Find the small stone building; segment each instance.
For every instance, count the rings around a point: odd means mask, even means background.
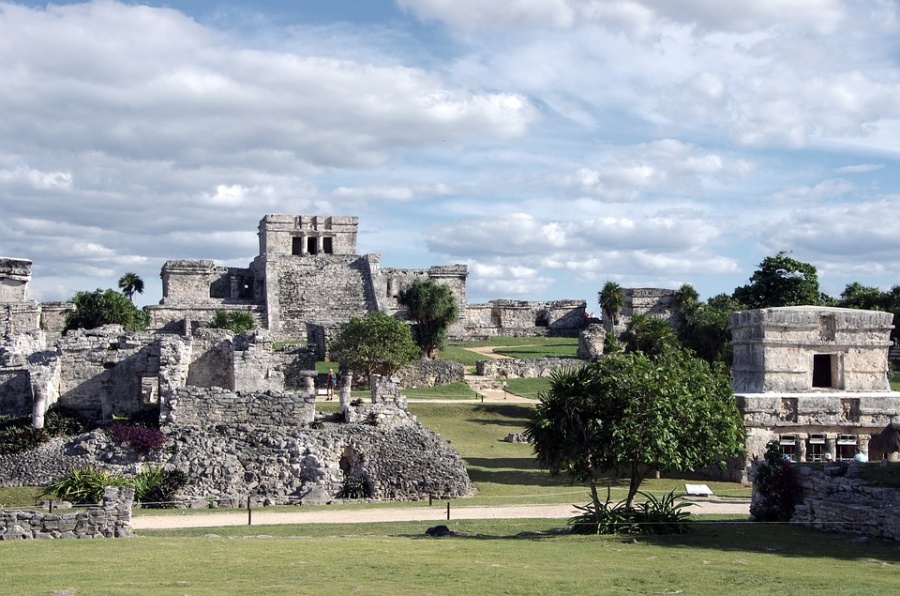
[[[888,353],[892,323],[892,313],[827,307],[800,306],[751,310],[730,315],[734,352],[732,383],[747,432],[748,460],[736,465],[743,479],[752,456],[762,456],[769,441],[778,439],[785,455],[795,461],[821,461],[829,454],[836,460],[849,460],[859,451],[867,453],[869,440],[891,421],[900,420],[900,393],[890,391]]]

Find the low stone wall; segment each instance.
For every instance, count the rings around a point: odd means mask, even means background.
[[[854,476],[857,464],[840,462],[826,465],[824,470],[818,470],[808,466],[796,465],[795,483],[800,490],[800,498],[790,522],[818,529],[842,533],[857,534],[900,541],[900,489],[875,487]]]
[[[574,368],[579,368],[585,365],[585,361],[569,358],[512,359],[505,358],[500,359],[477,361],[476,366],[476,374],[481,376],[505,378],[539,378],[549,376],[554,370],[565,367]]]
[[[168,423],[183,426],[206,426],[220,424],[250,424],[258,426],[303,426],[312,422],[315,414],[315,396],[304,393],[290,393],[269,391],[264,393],[238,393],[219,388],[184,387],[176,391],[174,398],[168,402]]]
[[[132,536],[131,517],[134,489],[125,487],[107,487],[104,491],[102,504],[71,513],[56,514],[30,510],[16,510],[0,511],[0,540],[31,539],[50,539],[113,538],[128,537]]]
[[[417,360],[396,373],[399,385],[404,388],[430,387],[449,384],[464,381],[465,368],[461,363],[438,360]]]

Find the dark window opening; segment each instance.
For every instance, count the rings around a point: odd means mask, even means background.
[[[317,254],[317,238],[313,237],[309,237],[311,238],[307,238],[307,254]]]
[[[824,435],[810,435],[806,449],[806,460],[812,462],[824,461],[825,448],[825,442],[826,443]]]
[[[302,253],[303,241],[303,237],[294,237],[292,240],[292,255],[301,255]]]
[[[815,354],[813,357],[813,372],[812,387],[818,387],[825,388],[833,386],[832,381],[833,377],[832,372],[832,356],[828,354]]]
[[[793,461],[797,461],[797,440],[795,436],[791,435],[781,435],[779,441],[783,457],[787,460]]]
[[[839,461],[845,461],[852,460],[856,454],[857,450],[857,437],[853,435],[841,435],[837,437],[836,448],[836,459]]]
[[[546,312],[542,313],[538,313],[535,319],[535,327],[549,327],[549,318]]]
[[[323,252],[326,254],[333,254],[333,239],[329,237],[325,237],[323,240]]]

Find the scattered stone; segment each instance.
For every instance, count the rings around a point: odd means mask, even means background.
[[[451,536],[455,534],[445,525],[439,525],[431,527],[426,530],[425,534],[432,537],[438,537]]]

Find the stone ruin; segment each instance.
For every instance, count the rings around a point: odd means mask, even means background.
[[[735,462],[729,473],[733,480],[746,480],[746,471],[753,456],[763,456],[768,441],[779,440],[784,455],[794,461],[823,461],[828,453],[835,461],[851,460],[858,450],[867,455],[869,439],[900,416],[900,393],[890,391],[888,354],[892,324],[892,313],[825,307],[801,306],[763,309],[734,313],[730,317],[734,351],[732,384],[747,433],[747,459]]]
[[[174,260],[166,262],[162,269],[163,297],[159,305],[148,307],[152,330],[181,333],[211,318],[216,310],[242,310],[250,313],[279,341],[299,341],[312,346],[324,357],[328,340],[338,324],[377,310],[406,319],[407,314],[397,299],[400,292],[415,280],[429,280],[449,286],[458,303],[460,318],[448,331],[449,338],[489,337],[499,335],[576,335],[585,325],[586,302],[570,300],[539,302],[496,300],[482,305],[469,305],[466,298],[467,265],[433,266],[427,269],[382,268],[378,254],[356,255],[358,218],[349,216],[266,215],[259,223],[259,255],[245,268],[220,267],[210,260]]]

